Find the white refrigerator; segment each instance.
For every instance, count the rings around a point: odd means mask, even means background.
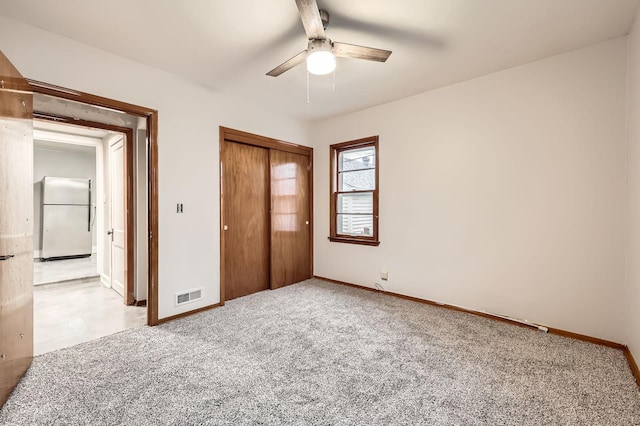
[[[90,256],[92,249],[92,216],[91,212],[92,196],[92,183],[90,179],[78,179],[51,177],[44,177],[42,181],[42,201],[41,260],[49,260],[62,258],[83,257]]]

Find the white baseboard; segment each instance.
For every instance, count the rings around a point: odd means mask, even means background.
[[[120,283],[116,280],[112,280],[112,289],[118,293],[119,295],[124,297],[124,285]]]
[[[101,273],[100,276],[100,281],[102,285],[108,288],[111,288],[110,277],[106,275]]]

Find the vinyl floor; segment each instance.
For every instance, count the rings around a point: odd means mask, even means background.
[[[146,324],[146,307],[125,306],[122,297],[113,290],[103,286],[97,278],[78,281],[34,286],[34,354],[39,355],[92,340]]]
[[[91,256],[84,258],[43,261],[34,258],[34,285],[41,285],[76,279],[98,277],[97,268],[97,257],[95,254]]]
[[[44,261],[34,260],[34,354],[38,355],[84,342],[132,328],[146,323],[146,307],[128,307],[124,305],[122,297],[113,290],[100,285],[97,270],[97,257],[94,253],[91,257],[84,258]]]

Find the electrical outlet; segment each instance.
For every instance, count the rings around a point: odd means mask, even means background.
[[[389,280],[388,279],[388,271],[384,270],[380,272],[380,278],[385,281]]]

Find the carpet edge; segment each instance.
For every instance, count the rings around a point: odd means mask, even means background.
[[[384,294],[395,297],[420,303],[452,310],[503,322],[525,328],[536,330],[535,326],[525,324],[501,316],[488,313],[437,302],[430,300],[405,295],[389,291],[385,291],[374,288],[314,275],[315,278],[336,284],[348,286],[370,291]],[[625,351],[626,346],[623,344],[603,339],[555,328],[545,326],[550,334],[553,334],[587,342],[620,350]]]

